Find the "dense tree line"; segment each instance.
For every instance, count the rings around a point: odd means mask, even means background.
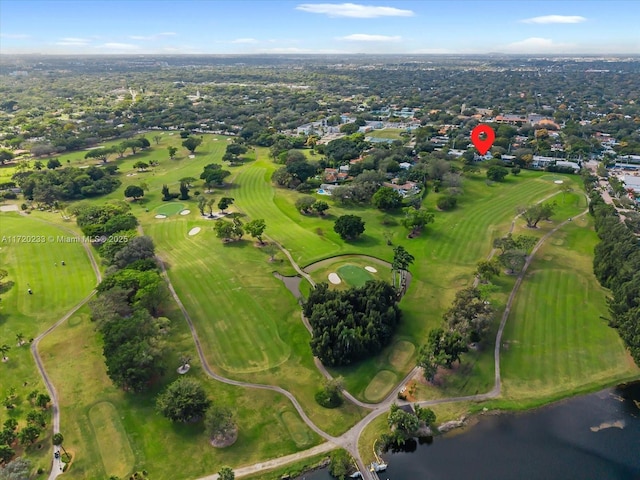
[[[21,189],[25,198],[46,206],[51,206],[57,201],[67,201],[93,197],[110,193],[120,186],[121,182],[114,176],[115,169],[107,170],[93,166],[85,169],[70,167],[63,168],[59,170],[33,171],[16,173],[13,178]]]
[[[382,281],[369,281],[364,286],[343,291],[330,290],[325,283],[319,284],[311,293],[303,308],[304,314],[308,319],[313,329],[311,344],[312,352],[325,364],[331,366],[347,365],[360,359],[377,354],[381,348],[388,344],[401,318],[401,312],[397,304],[397,292],[391,285]]]
[[[601,241],[595,248],[594,264],[594,272],[600,283],[611,291],[611,296],[608,300],[610,317],[609,324],[617,329],[636,363],[640,365],[640,247],[636,236],[618,217],[613,206],[605,204],[598,192],[592,192],[590,209],[595,219],[596,230]]]
[[[108,265],[107,274],[97,288],[98,295],[89,303],[93,320],[103,339],[103,353],[109,377],[118,386],[126,390],[137,392],[145,390],[150,381],[164,372],[163,358],[165,349],[164,338],[168,332],[169,320],[161,316],[167,296],[167,290],[154,258],[154,244],[148,236],[136,236],[137,219],[129,212],[129,206],[123,202],[114,201],[103,205],[79,204],[73,207],[72,211],[80,228],[89,236],[103,236],[94,242],[104,261]]]

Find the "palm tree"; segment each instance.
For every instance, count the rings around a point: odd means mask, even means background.
[[[414,262],[415,258],[410,254],[406,250],[403,246],[398,246],[394,248],[394,256],[392,265],[393,275],[393,287],[401,287],[404,283],[406,272],[410,264]],[[400,277],[400,285],[396,284],[396,278],[395,273],[398,272]]]
[[[2,356],[2,360],[6,362],[8,359],[8,357],[6,355],[6,354],[11,348],[9,345],[5,344],[4,344],[0,346],[0,353]]]
[[[18,346],[22,346],[25,342],[24,341],[24,335],[21,333],[17,333],[16,336],[17,341],[18,345]]]

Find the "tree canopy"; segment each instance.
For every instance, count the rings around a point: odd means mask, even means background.
[[[202,419],[211,403],[206,394],[203,388],[197,380],[186,377],[181,377],[169,385],[165,391],[158,395],[156,403],[158,411],[163,415],[172,421],[186,423]]]
[[[328,285],[324,283],[318,285],[310,294],[304,306],[304,313],[313,328],[313,336],[311,342],[312,352],[326,365],[332,366],[345,365],[375,354],[389,342],[401,318],[401,313],[397,303],[397,295],[395,289],[384,281],[369,281],[362,287],[341,291],[329,290]]]
[[[340,235],[343,240],[353,240],[359,237],[365,230],[365,224],[361,217],[354,215],[343,215],[336,220],[334,226],[334,231]]]

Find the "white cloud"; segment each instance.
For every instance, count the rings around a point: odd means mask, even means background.
[[[30,38],[30,35],[24,34],[16,34],[0,33],[0,38],[15,39],[25,39]]]
[[[128,51],[140,49],[138,45],[124,43],[114,42],[108,42],[104,44],[97,47],[101,49],[116,50],[120,50],[120,51],[124,50]]]
[[[502,51],[513,53],[529,53],[533,54],[544,53],[568,53],[576,48],[574,44],[567,44],[555,43],[552,39],[536,37],[530,37],[530,38],[512,43],[503,48]]]
[[[259,43],[257,39],[253,38],[238,38],[233,40],[229,43],[236,44],[255,44]]]
[[[59,40],[59,41],[55,43],[56,45],[65,46],[84,46],[88,45],[90,41],[89,39],[74,37],[66,37]]]
[[[585,22],[587,19],[581,16],[574,16],[552,15],[548,15],[546,16],[540,16],[521,20],[522,23],[537,24],[573,24]]]
[[[366,18],[371,18],[395,16],[409,17],[414,15],[414,11],[401,9],[393,7],[377,6],[348,3],[336,4],[325,3],[323,4],[300,4],[295,9],[310,13],[324,14],[333,17]]]
[[[147,40],[145,41],[153,40],[157,40],[163,37],[170,37],[178,35],[174,32],[161,32],[163,33],[154,34],[146,36],[137,35],[133,35],[129,37],[130,39],[135,40]]]
[[[353,41],[368,42],[397,42],[401,40],[401,36],[392,36],[369,34],[353,34],[338,38],[341,40]]]

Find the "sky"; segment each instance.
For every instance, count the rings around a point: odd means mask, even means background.
[[[509,0],[487,1],[478,0],[364,1],[360,3],[252,0],[80,0],[70,1],[48,0],[0,0],[0,54],[28,53],[57,54],[340,54],[354,53],[383,54],[480,54],[487,53],[542,54],[640,54],[640,2],[636,0],[528,1]]]

